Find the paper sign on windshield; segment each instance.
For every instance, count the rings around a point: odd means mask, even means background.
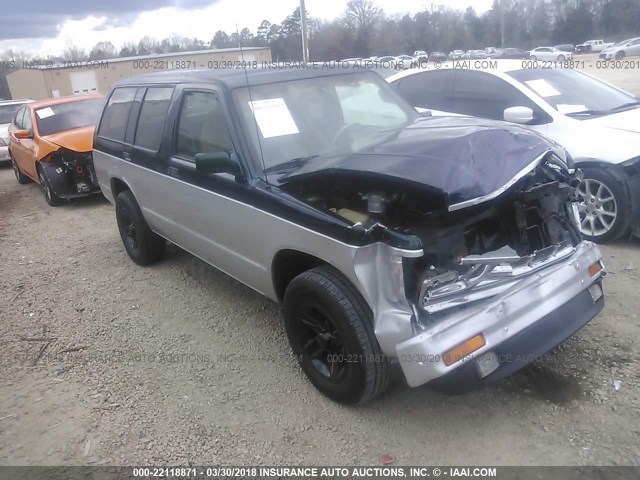
[[[557,90],[544,79],[539,79],[535,80],[526,81],[525,83],[536,92],[539,96],[544,97],[548,97],[560,95],[562,94]]]
[[[283,98],[275,98],[273,99],[258,100],[248,103],[253,112],[255,118],[263,137],[268,138],[296,134],[300,133]]]
[[[584,105],[561,104],[557,104],[556,107],[558,111],[559,112],[563,114],[567,114],[579,112],[584,112],[588,108]]]
[[[54,113],[51,107],[48,107],[37,110],[36,109],[36,113],[40,119],[44,119],[54,115]]]

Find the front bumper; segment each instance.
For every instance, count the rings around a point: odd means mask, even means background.
[[[440,384],[448,384],[450,391],[453,383],[460,390],[469,390],[512,373],[560,343],[595,316],[602,308],[604,300],[586,302],[591,296],[587,289],[602,278],[604,270],[591,277],[588,270],[590,266],[602,259],[596,244],[582,241],[571,255],[552,265],[529,275],[505,291],[488,300],[461,307],[453,313],[429,326],[426,312],[418,312],[417,324],[428,325],[422,332],[395,345],[397,356],[408,384],[413,387],[431,382],[436,388]],[[485,345],[468,356],[448,366],[444,363],[444,354],[479,333],[485,338]],[[482,380],[475,372],[477,358],[488,352],[497,353],[500,364],[496,370]],[[499,357],[500,353],[521,354],[522,361],[516,362]]]
[[[477,365],[475,361],[464,362],[462,366],[443,376],[431,381],[428,385],[435,390],[450,394],[461,394],[493,383],[517,371],[538,359],[571,336],[597,315],[604,308],[604,296],[594,302],[590,293],[585,290],[557,309],[551,312],[526,329],[500,344],[491,350],[496,356],[500,365],[496,370],[483,378],[479,375]]]
[[[41,167],[45,169],[52,189],[57,197],[67,199],[73,199],[102,192],[100,191],[92,160],[81,164],[75,164],[70,166],[57,162],[40,162]]]

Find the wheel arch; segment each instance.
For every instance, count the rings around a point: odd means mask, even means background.
[[[110,186],[111,192],[115,202],[115,200],[119,194],[125,191],[131,191],[133,195],[133,191],[125,181],[121,179],[116,177],[112,177],[110,181]]]
[[[271,273],[273,288],[278,302],[282,303],[287,287],[292,280],[299,275],[304,272],[320,266],[328,266],[332,264],[316,256],[294,249],[281,249],[274,256],[271,263]]]

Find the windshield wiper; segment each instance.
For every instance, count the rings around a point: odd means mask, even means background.
[[[568,116],[601,116],[610,113],[609,111],[595,110],[584,110],[582,111],[566,113],[565,115]]]
[[[566,114],[568,116],[602,116],[607,115],[625,110],[640,105],[640,101],[633,101],[608,110],[587,110],[575,112],[571,112]]]
[[[609,113],[619,112],[620,111],[632,108],[633,107],[638,106],[640,105],[640,101],[635,101],[633,102],[629,102],[609,110]]]
[[[275,172],[279,172],[299,167],[303,165],[308,161],[312,159],[317,157],[317,154],[312,156],[295,158],[286,162],[281,163],[267,168],[265,171],[267,173]]]

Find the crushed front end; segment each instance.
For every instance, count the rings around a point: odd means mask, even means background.
[[[524,162],[522,167],[504,186],[475,198],[464,196],[465,190],[459,189],[461,202],[452,204],[434,188],[423,189],[410,182],[389,181],[388,176],[348,173],[319,175],[286,185],[287,189],[325,211],[350,222],[354,241],[362,243],[355,255],[353,269],[360,290],[372,308],[375,333],[383,353],[398,360],[410,387],[429,383],[434,388],[451,392],[462,392],[499,379],[534,361],[572,335],[600,312],[605,304],[601,282],[605,272],[597,245],[582,240],[578,226],[579,218],[575,188],[580,181],[580,172],[573,169],[557,150],[549,149]]]
[[[101,192],[98,183],[93,164],[92,152],[77,152],[62,148],[51,154],[46,160],[41,162],[41,165],[46,171],[51,187],[56,195],[61,198],[70,199]]]
[[[596,245],[582,240],[579,233],[575,191],[579,175],[569,170],[555,154],[547,153],[539,164],[501,196],[443,215],[440,219],[412,227],[412,233],[422,240],[424,254],[421,258],[403,258],[406,298],[413,308],[414,335],[396,344],[396,354],[409,385],[414,386],[428,383],[434,388],[453,393],[463,392],[500,379],[531,363],[569,337],[598,314],[605,304],[601,281],[605,273],[600,253]]]

